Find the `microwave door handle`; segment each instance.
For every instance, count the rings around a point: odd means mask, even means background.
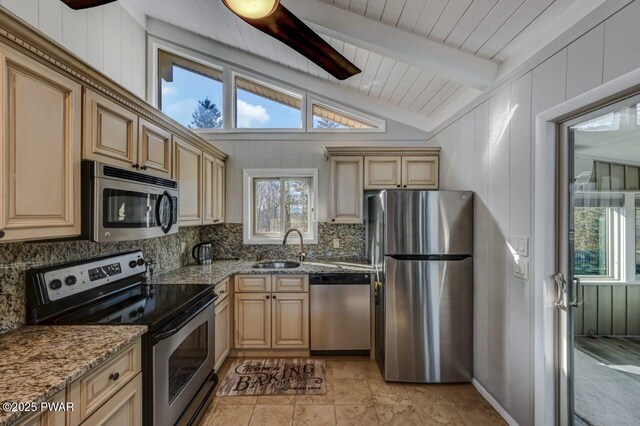
[[[173,199],[169,193],[166,191],[158,198],[156,208],[156,219],[162,230],[166,235],[170,231],[173,225]],[[160,217],[162,202],[165,197],[166,197],[169,203],[169,221],[167,226],[164,226],[160,221]]]

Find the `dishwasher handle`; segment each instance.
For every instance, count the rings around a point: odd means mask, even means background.
[[[371,285],[371,273],[329,273],[325,274],[309,274],[309,285],[330,285],[334,284],[347,285]]]

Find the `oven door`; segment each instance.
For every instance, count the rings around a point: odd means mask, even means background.
[[[126,182],[104,178],[96,178],[94,230],[93,240],[98,242],[111,241],[126,241],[156,237],[175,233],[178,229],[177,223],[178,217],[178,191],[143,184]]]
[[[177,320],[178,325],[171,327],[167,331],[163,329],[153,335],[157,342],[153,347],[153,426],[171,426],[175,424],[194,398],[214,368],[214,320],[215,312],[214,301],[212,300],[190,319],[186,319],[181,323]]]

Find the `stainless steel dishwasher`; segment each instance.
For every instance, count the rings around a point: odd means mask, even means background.
[[[371,347],[371,275],[364,273],[329,273],[325,274],[311,274],[309,278],[310,288],[310,330],[311,334],[310,343],[312,355],[334,354],[353,355],[369,355]]]

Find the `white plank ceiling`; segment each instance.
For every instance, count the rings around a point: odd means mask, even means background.
[[[471,88],[431,69],[419,68],[356,46],[321,34],[331,45],[363,70],[361,74],[344,81],[339,82],[308,60],[274,39],[249,26],[227,10],[220,0],[135,0],[136,6],[149,16],[208,37],[228,45],[277,62],[281,64],[383,101],[429,117],[436,115]],[[315,0],[365,17],[481,58],[500,63],[506,60],[526,42],[529,35],[577,0]]]

